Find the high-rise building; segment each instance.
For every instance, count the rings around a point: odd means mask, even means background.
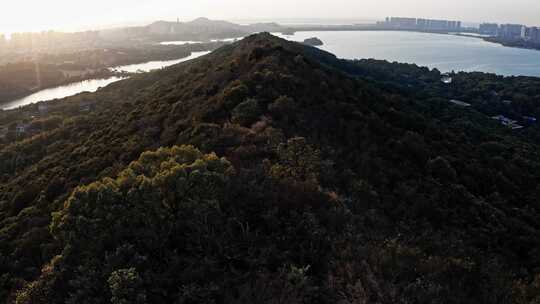
[[[531,28],[529,27],[523,26],[521,32],[521,36],[520,34],[521,39],[528,40],[529,40],[530,36]]]
[[[517,39],[521,38],[523,25],[517,24],[502,24],[504,25],[500,25],[498,36],[502,38],[509,39]]]
[[[457,31],[461,29],[461,22],[459,21],[438,20],[428,19],[423,19],[392,17],[387,17],[386,19],[385,26],[398,29],[424,30],[429,31]]]
[[[525,25],[522,29],[522,31],[521,38],[524,40],[536,43],[540,43],[540,28],[536,27],[525,27]]]
[[[416,18],[411,18],[395,17],[391,17],[390,20],[390,24],[395,27],[405,29],[415,29],[417,20]]]
[[[497,36],[498,34],[499,29],[499,25],[495,23],[481,23],[479,27],[479,33],[484,35]]]
[[[536,27],[531,27],[530,33],[530,37],[531,41],[535,42],[536,43],[540,43],[540,28]]]
[[[424,19],[417,19],[417,25],[418,29],[423,30],[429,29],[428,28],[428,21],[430,20]]]

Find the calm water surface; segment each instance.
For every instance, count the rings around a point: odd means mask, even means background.
[[[294,41],[302,41],[307,38],[318,37],[326,44],[320,48],[335,54],[339,57],[349,59],[372,58],[408,63],[415,63],[421,66],[426,66],[446,72],[453,70],[458,71],[477,71],[493,73],[507,76],[514,75],[536,76],[540,78],[540,51],[506,47],[476,38],[437,34],[406,32],[386,31],[322,32],[299,32],[292,36],[276,35]]]
[[[126,65],[112,68],[119,71],[123,71],[131,73],[143,72],[147,72],[153,70],[159,69],[176,64],[200,57],[209,53],[209,51],[203,51],[199,52],[193,52],[190,56],[183,58],[174,60],[164,61],[152,61],[140,64]]]
[[[96,79],[83,81],[39,91],[31,95],[8,103],[2,104],[2,110],[8,110],[18,108],[18,107],[42,101],[50,100],[75,95],[82,92],[94,92],[98,90],[98,88],[106,86],[111,83],[121,80],[123,79],[115,76],[107,79]]]
[[[185,41],[170,41],[162,42],[159,44],[164,45],[179,45],[192,44],[196,44],[205,43],[202,41],[191,41],[187,40]]]
[[[159,43],[162,45],[175,45],[198,44],[207,43],[204,41],[195,41],[184,40],[180,41],[169,41]],[[214,39],[212,39],[208,42],[234,42],[243,38],[244,37],[238,37],[236,38]]]
[[[96,92],[100,87],[104,87],[112,83],[124,79],[119,77],[112,77],[105,79],[96,79],[83,81],[57,87],[48,89],[44,89],[26,97],[7,103],[1,105],[1,109],[6,110],[14,109],[26,105],[43,101],[57,99],[75,95],[82,92]],[[145,63],[115,67],[114,69],[118,71],[124,71],[133,73],[140,72],[147,72],[152,70],[159,69],[193,59],[210,53],[206,51],[204,52],[193,52],[191,56],[180,59],[167,61],[153,61]]]
[[[294,41],[302,41],[307,38],[318,37],[326,44],[320,48],[335,54],[339,57],[348,59],[371,58],[408,63],[414,63],[432,68],[437,68],[443,72],[453,71],[477,71],[493,73],[509,76],[511,75],[540,76],[540,51],[506,47],[496,44],[486,42],[481,39],[451,35],[407,32],[377,31],[337,32],[327,31],[318,32],[299,32],[292,36],[276,35]],[[55,88],[44,90],[2,106],[3,109],[10,109],[36,102],[70,96],[84,91],[93,92],[99,88],[121,79],[114,77],[109,79],[85,81]],[[117,67],[114,69],[130,72],[148,71],[158,69],[202,56],[209,52],[194,52],[191,56],[177,60],[165,61],[156,61],[139,64]],[[185,43],[186,42],[169,42],[170,44]]]

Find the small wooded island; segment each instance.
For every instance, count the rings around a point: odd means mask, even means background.
[[[323,41],[316,37],[312,37],[312,38],[305,39],[303,42],[303,44],[313,46],[320,46],[324,45]]]

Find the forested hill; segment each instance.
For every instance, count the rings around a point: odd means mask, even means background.
[[[0,145],[0,296],[8,302],[27,303],[529,303],[540,300],[540,205],[540,162],[538,142],[524,135],[537,129],[512,132],[498,125],[477,106],[462,108],[448,102],[440,85],[440,73],[414,67],[367,61],[344,61],[319,50],[259,33],[193,61],[117,83],[92,94],[83,94],[51,103],[46,116],[33,123],[42,131]],[[6,123],[18,114],[0,116],[0,123]],[[91,111],[79,108],[92,102]]]

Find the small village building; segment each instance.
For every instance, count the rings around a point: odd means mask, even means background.
[[[80,112],[85,113],[93,111],[95,108],[95,103],[93,102],[81,102],[80,105]]]
[[[6,126],[0,126],[0,139],[2,139],[6,137],[9,132],[9,128]]]
[[[471,104],[461,101],[452,99],[451,101],[450,99],[450,103],[460,106],[465,107],[471,107]]]
[[[515,130],[524,128],[524,126],[518,124],[516,120],[513,120],[504,116],[505,115],[496,115],[498,116],[493,116],[492,119],[499,121],[501,125],[505,126],[511,129]]]
[[[15,130],[17,135],[21,135],[26,133],[28,130],[29,124],[24,123],[20,122],[21,123],[18,123]]]
[[[535,123],[537,122],[537,118],[529,116],[523,116],[523,118],[526,122],[531,123]]]
[[[48,105],[44,103],[40,103],[38,106],[38,110],[41,115],[47,114],[48,110]]]
[[[441,82],[445,84],[451,84],[453,82],[453,78],[449,75],[447,74],[443,74],[441,77]]]

